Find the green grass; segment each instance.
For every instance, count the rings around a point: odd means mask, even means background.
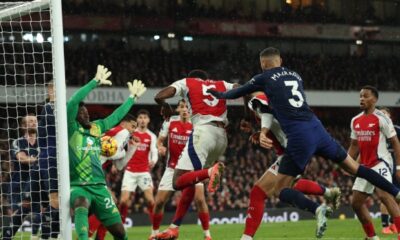
[[[306,221],[279,223],[270,223],[261,225],[255,237],[256,240],[272,239],[276,240],[281,239],[316,239],[314,234],[316,222],[312,220],[308,220]],[[328,223],[328,229],[323,239],[341,239],[345,240],[356,239],[364,239],[364,234],[360,224],[357,220],[351,219],[346,220],[330,220]],[[218,240],[239,240],[245,226],[241,224],[231,224],[229,225],[212,225],[210,228],[213,239]],[[201,226],[195,225],[182,225],[179,239],[184,240],[201,240],[203,237]],[[129,229],[128,228],[129,239],[147,240],[150,232],[150,227],[134,227]],[[380,234],[381,240],[397,239],[395,235],[386,236],[384,237]],[[381,231],[380,222],[379,220],[375,222],[375,228],[378,234]],[[165,226],[161,228],[161,230],[165,229]],[[112,237],[107,237],[107,239],[112,239]]]
[[[287,239],[295,239],[300,240],[315,239],[315,221],[311,220],[295,222],[262,224],[259,229],[255,237],[256,240],[272,239],[276,240]],[[360,224],[357,220],[351,219],[345,220],[329,220],[328,225],[328,229],[323,239],[328,240],[349,240],[364,239],[364,234]],[[214,240],[239,240],[244,228],[244,224],[233,224],[229,225],[212,225],[210,229]],[[179,239],[184,240],[199,240],[203,239],[201,227],[197,225],[182,225]],[[150,231],[150,227],[134,227],[127,229],[129,238],[129,239],[140,240],[145,240],[148,238]],[[382,240],[397,239],[395,235],[385,236],[383,237],[380,233],[381,229],[380,224],[380,220],[375,220],[375,229]],[[26,235],[22,238],[20,234],[16,239],[29,239]],[[109,240],[113,239],[109,234],[106,239]],[[161,230],[165,229],[166,226],[162,226]]]

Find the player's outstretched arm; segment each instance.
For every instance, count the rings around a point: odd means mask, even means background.
[[[219,99],[235,99],[246,95],[261,90],[259,86],[252,83],[252,80],[244,85],[230,90],[225,92],[219,92],[213,89],[210,89],[206,91]]]
[[[119,123],[125,116],[130,110],[133,105],[138,98],[143,95],[146,90],[147,90],[145,86],[142,82],[143,81],[139,80],[136,79],[132,82],[128,82],[128,88],[131,94],[125,102],[120,106],[110,115],[106,118],[105,119],[96,121],[98,124],[102,125],[102,131],[104,132],[110,129]]]
[[[68,120],[68,124],[75,123],[76,118],[78,111],[79,103],[95,88],[99,85],[112,85],[111,81],[107,79],[110,77],[111,73],[108,69],[101,65],[97,65],[97,71],[95,77],[89,82],[74,93],[71,97],[67,103],[67,110],[68,114],[67,116]]]

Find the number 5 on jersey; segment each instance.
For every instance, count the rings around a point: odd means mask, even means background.
[[[205,103],[209,106],[213,107],[217,105],[219,101],[220,100],[214,97],[214,96],[207,92],[207,90],[212,89],[216,89],[216,87],[215,85],[211,85],[207,86],[206,85],[202,85],[202,91],[203,95],[208,97],[210,99],[203,99],[204,103]]]

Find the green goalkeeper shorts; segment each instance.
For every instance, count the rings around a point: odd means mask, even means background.
[[[117,207],[116,206],[110,193],[105,185],[89,185],[85,186],[71,186],[71,190],[70,203],[72,209],[74,203],[77,198],[82,197],[86,198],[90,205],[89,212],[95,214],[96,216],[101,222],[105,227],[110,226],[117,223],[122,223],[121,217]]]

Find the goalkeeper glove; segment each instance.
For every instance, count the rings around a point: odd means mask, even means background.
[[[109,80],[107,79],[110,77],[111,73],[111,71],[110,71],[102,65],[98,65],[97,67],[97,71],[94,79],[98,82],[99,85],[112,85],[112,82]]]
[[[137,99],[142,95],[143,95],[146,90],[147,90],[145,86],[142,82],[143,81],[139,80],[135,79],[132,83],[130,82],[127,83],[130,93],[131,91],[131,96],[136,99]]]

